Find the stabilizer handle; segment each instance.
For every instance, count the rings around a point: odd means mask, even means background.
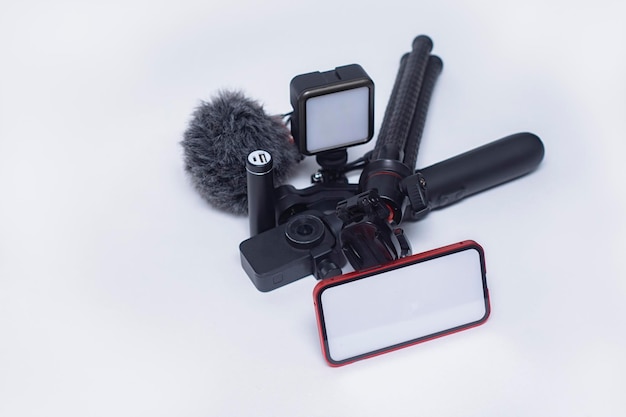
[[[405,180],[407,187],[416,186],[424,188],[429,209],[441,208],[452,204],[468,196],[488,189],[524,175],[534,170],[542,160],[544,156],[544,146],[539,137],[531,133],[524,132],[508,136],[425,168]]]

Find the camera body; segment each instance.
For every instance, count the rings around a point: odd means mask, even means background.
[[[360,65],[352,64],[321,72],[312,72],[294,77],[289,85],[293,110],[290,121],[292,135],[301,153],[307,156],[315,155],[322,169],[311,178],[316,184],[304,189],[297,189],[289,184],[274,188],[271,169],[267,164],[248,164],[248,196],[251,237],[240,244],[242,266],[258,290],[267,292],[309,275],[322,279],[340,275],[347,262],[339,238],[344,224],[335,213],[337,203],[356,195],[358,184],[349,184],[345,176],[347,157],[346,148],[368,142],[373,137],[374,105],[374,83]],[[262,154],[268,162],[272,156],[261,150],[250,153],[249,163]],[[268,195],[274,204],[268,206]]]
[[[341,274],[341,268],[345,266],[346,262],[337,238],[343,226],[336,216],[330,215],[314,210],[307,210],[291,216],[288,221],[242,242],[240,248],[242,266],[258,290],[267,292],[290,283],[305,276],[313,274],[319,279],[327,278]]]

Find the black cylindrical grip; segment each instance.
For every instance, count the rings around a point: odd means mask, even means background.
[[[411,52],[404,63],[400,62],[402,67],[398,74],[401,78],[398,85],[394,87],[390,103],[393,109],[385,114],[390,118],[382,121],[381,132],[386,136],[382,137],[380,131],[377,143],[377,152],[383,144],[394,145],[400,150],[404,149],[417,103],[423,80],[424,75],[433,45],[432,41],[428,36],[420,35],[414,39]]]
[[[275,227],[275,213],[274,192],[273,165],[271,156],[268,152],[261,150],[257,150],[252,152],[248,155],[246,167],[247,173],[247,189],[250,235],[254,236],[260,233]]]
[[[536,168],[543,158],[544,154],[544,146],[539,137],[531,133],[517,133],[487,144],[420,170],[425,181],[425,185],[431,210],[449,205],[467,196],[480,192],[528,173]]]

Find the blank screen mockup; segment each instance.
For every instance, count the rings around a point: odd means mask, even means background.
[[[320,300],[325,328],[328,354],[333,361],[342,361],[362,355],[396,347],[483,320],[488,315],[488,305],[479,251],[470,248],[424,261],[404,266],[360,279],[325,288],[320,296]]]

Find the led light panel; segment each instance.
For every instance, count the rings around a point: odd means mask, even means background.
[[[307,151],[311,153],[317,153],[322,151],[366,142],[369,138],[369,90],[366,86],[319,96],[311,98],[306,101],[306,111],[307,121],[306,125]]]
[[[335,68],[331,71],[302,74],[293,78],[290,85],[291,104],[294,110],[291,119],[292,134],[302,154],[313,155],[321,152],[336,150],[368,142],[373,137],[374,109],[374,84],[362,67],[355,64]]]

